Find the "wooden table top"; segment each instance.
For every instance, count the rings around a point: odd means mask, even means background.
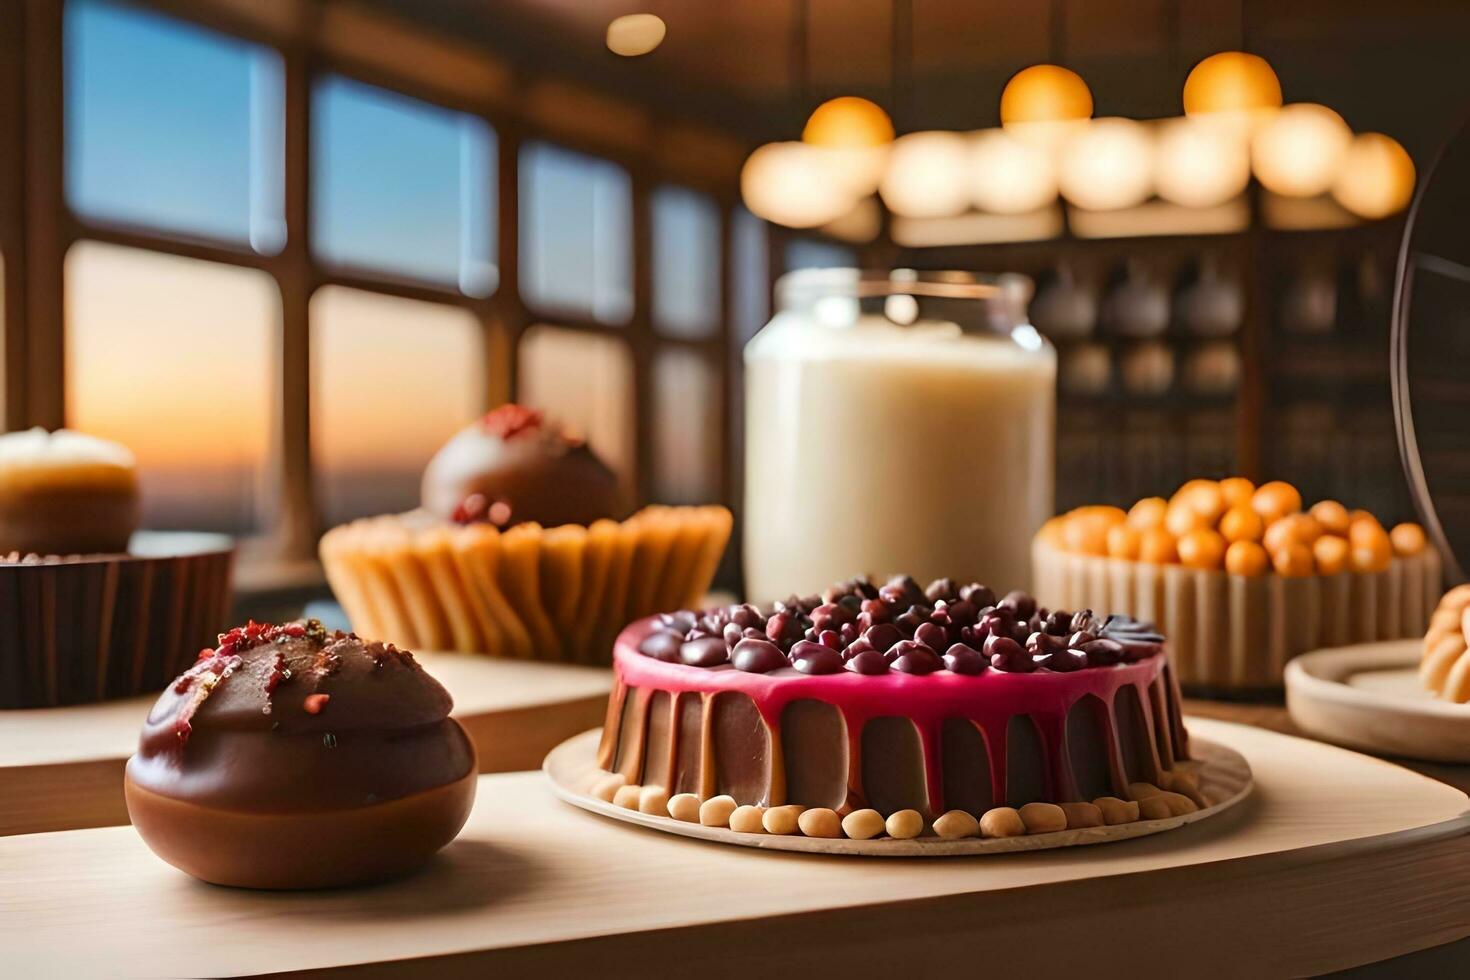
[[[113,825],[128,822],[121,789],[124,764],[136,747],[141,726],[156,696],[149,696],[75,707],[0,711],[0,835]],[[612,676],[608,668],[498,659],[472,654],[428,654],[415,655],[449,691],[455,700],[454,714],[476,743],[482,773],[535,769],[549,750],[571,735],[602,723]]]
[[[1307,737],[1293,722],[1285,706],[1277,704],[1224,702],[1187,698],[1183,702],[1184,711],[1194,716],[1234,722],[1294,736]],[[1470,794],[1470,766],[1430,762],[1410,759],[1394,758],[1389,760],[1457,788]]]
[[[127,826],[0,839],[0,946],[14,975],[321,975],[348,968],[360,976],[590,975],[643,977],[679,971],[702,977],[782,975],[941,975],[981,963],[1006,975],[1307,975],[1343,968],[1457,940],[1470,933],[1470,798],[1446,785],[1360,754],[1255,728],[1190,718],[1199,734],[1241,750],[1255,769],[1256,791],[1245,803],[1213,819],[1159,835],[1114,844],[976,858],[876,859],[765,852],[688,840],[617,823],[556,801],[540,772],[482,776],[474,812],[463,834],[425,872],[384,886],[322,893],[260,893],[202,885],[156,860]]]

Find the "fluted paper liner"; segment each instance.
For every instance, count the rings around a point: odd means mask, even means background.
[[[227,537],[209,534],[141,532],[133,538],[132,553],[52,558],[0,565],[0,708],[31,708],[94,702],[158,691],[190,665],[203,647],[213,647],[230,619],[233,544]]]
[[[361,520],[328,531],[321,542],[321,558],[334,591],[357,632],[415,649],[475,651],[502,657],[610,664],[613,638],[628,622],[658,612],[691,607],[706,593],[732,530],[730,513],[722,507],[648,507],[623,522],[600,520],[587,527],[573,525],[545,528],[531,522],[500,531],[489,525],[449,526],[426,521],[421,515],[392,515]]]
[[[1124,613],[1155,624],[1166,637],[1180,684],[1194,689],[1247,692],[1280,688],[1287,660],[1315,648],[1422,636],[1440,595],[1441,561],[1432,547],[1410,557],[1395,557],[1383,572],[1288,578],[1272,574],[1254,577],[1063,552],[1038,537],[1031,549],[1037,600],[1048,608],[1092,609],[1100,613]]]

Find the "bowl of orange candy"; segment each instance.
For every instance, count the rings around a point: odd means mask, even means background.
[[[1183,687],[1213,693],[1266,693],[1281,688],[1285,661],[1313,648],[1422,636],[1441,593],[1441,559],[1418,524],[1401,523],[1388,530],[1373,514],[1324,499],[1305,509],[1299,490],[1278,480],[1257,485],[1241,477],[1189,480],[1170,497],[1141,498],[1127,510],[1105,505],[1081,507],[1047,521],[1033,540],[1034,592],[1039,601],[1054,608],[1105,608],[1154,623],[1169,640],[1172,664]]]

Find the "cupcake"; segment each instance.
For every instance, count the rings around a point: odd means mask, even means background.
[[[1181,684],[1211,691],[1263,691],[1281,687],[1285,661],[1312,648],[1422,636],[1440,587],[1441,562],[1418,525],[1401,523],[1388,532],[1373,515],[1326,499],[1305,510],[1298,490],[1278,480],[1257,487],[1244,478],[1187,481],[1171,498],[1144,498],[1127,510],[1103,506],[1082,507],[1047,522],[1032,542],[1038,599],[1054,605],[1112,608],[1154,622],[1169,636]]]
[[[317,888],[355,884],[403,873],[420,866],[456,836],[468,817],[475,796],[478,770],[474,745],[450,714],[452,699],[407,651],[342,632],[329,632],[316,620],[276,625],[251,623],[225,633],[160,695],[144,725],[137,751],[126,766],[124,789],[130,820],[149,847],[163,860],[198,878],[219,884],[258,888]]]
[[[122,445],[71,431],[32,430],[0,435],[0,708],[35,707],[86,702],[156,690],[186,665],[201,645],[218,633],[228,617],[233,544],[227,537],[206,534],[139,532],[140,498],[134,455]]]
[[[131,453],[121,445],[64,429],[51,433],[39,428],[0,436],[0,554],[42,556],[124,552],[139,523],[139,495],[135,461]]]
[[[359,520],[331,530],[322,538],[321,555],[332,588],[357,631],[420,649],[476,651],[504,657],[592,663],[610,663],[613,638],[626,623],[662,610],[695,604],[708,588],[731,531],[731,515],[722,507],[648,507],[628,516],[618,477],[589,447],[531,409],[508,403],[454,435],[425,468],[419,510]]]

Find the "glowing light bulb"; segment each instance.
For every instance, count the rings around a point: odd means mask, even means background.
[[[883,109],[869,100],[853,96],[843,96],[826,101],[817,107],[808,119],[803,131],[802,140],[808,144],[827,147],[869,147],[886,145],[894,140],[894,129],[891,121]]]
[[[1152,136],[1144,126],[1130,119],[1115,117],[1095,120],[1066,143],[1062,151],[1058,177],[1060,191],[1067,200],[1080,207],[1091,210],[1112,210],[1134,206],[1146,200],[1153,191],[1154,151]]]
[[[891,149],[887,168],[878,189],[889,210],[908,217],[944,217],[959,214],[967,210],[970,198],[970,146],[963,137],[953,132],[928,131],[908,134],[895,141]]]
[[[1000,105],[1000,117],[1003,124],[1061,121],[1090,118],[1093,110],[1092,95],[1084,80],[1073,71],[1052,64],[1039,64],[1023,69],[1008,81],[1002,93]]]
[[[756,215],[781,225],[798,228],[816,227],[838,218],[848,212],[855,202],[855,197],[844,182],[833,178],[821,150],[798,142],[771,143],[758,147],[747,159],[741,170],[741,192],[746,205]]]
[[[1250,180],[1250,157],[1248,143],[1229,127],[1217,125],[1202,117],[1181,117],[1164,122],[1160,127],[1155,158],[1155,182],[1160,198],[1185,206],[1203,208],[1223,203],[1239,195]]]
[[[1332,196],[1348,210],[1361,217],[1372,220],[1383,218],[1401,211],[1411,200],[1415,183],[1415,168],[1411,158],[1401,145],[1390,137],[1377,133],[1364,133],[1355,137],[1347,151],[1331,190]]]
[[[1282,104],[1282,90],[1274,70],[1262,57],[1238,51],[1225,51],[1205,58],[1191,70],[1183,88],[1183,106],[1186,114],[1247,111],[1279,108]]]
[[[606,34],[606,45],[613,53],[626,57],[636,57],[649,53],[658,47],[666,36],[666,25],[662,19],[653,14],[641,13],[617,17],[609,24]]]
[[[1352,140],[1352,133],[1341,117],[1332,110],[1317,104],[1299,103],[1285,106],[1255,134],[1252,147],[1252,165],[1257,177],[1267,189],[1286,196],[1309,197],[1324,193],[1331,187]]]
[[[1031,212],[1054,201],[1057,194],[1057,180],[1052,156],[1042,148],[1017,138],[1005,129],[991,129],[979,133],[972,139],[970,172],[972,200],[982,210],[1000,214],[1013,214]]]

